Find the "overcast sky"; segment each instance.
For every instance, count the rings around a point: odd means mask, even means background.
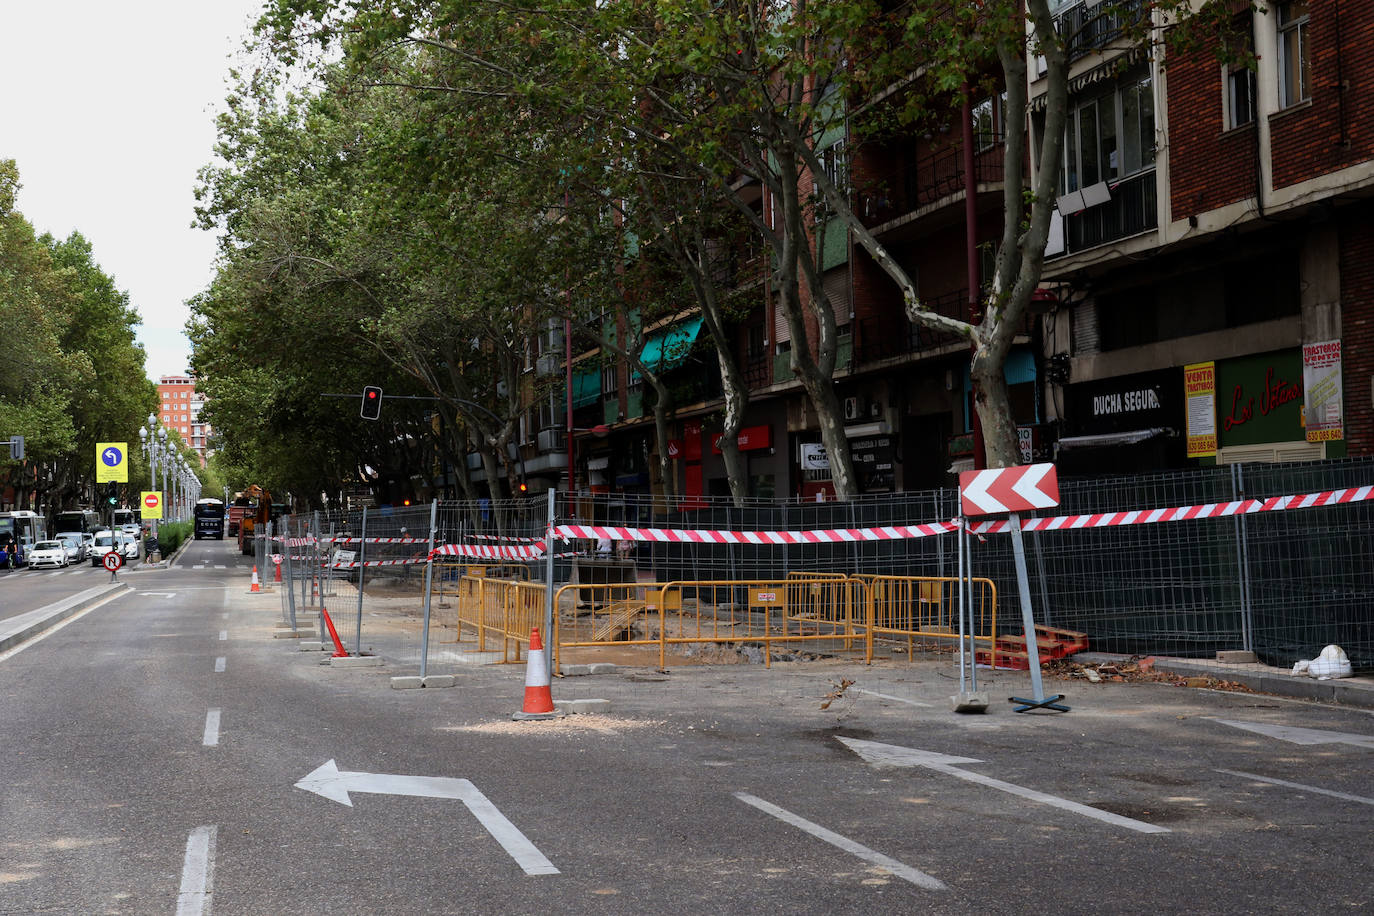
[[[184,302],[204,288],[213,273],[214,236],[192,228],[196,171],[212,157],[215,113],[222,108],[231,58],[247,35],[261,0],[66,0],[49,4],[27,0],[0,0],[0,159],[16,159],[22,184],[17,207],[38,231],[64,238],[76,229],[91,242],[96,260],[142,315],[139,337],[146,350],[149,377],[186,371],[190,347],[183,330],[188,314]]]

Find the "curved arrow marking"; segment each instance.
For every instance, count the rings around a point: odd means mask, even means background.
[[[491,835],[528,875],[560,874],[559,870],[468,780],[459,778],[414,776],[344,771],[338,770],[332,758],[297,782],[294,786],[351,807],[350,792],[456,799],[461,801]]]

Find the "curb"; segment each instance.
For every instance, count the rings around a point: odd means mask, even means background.
[[[71,597],[0,622],[0,652],[23,642],[101,601],[115,592],[128,590],[130,586],[124,581],[94,587]]]
[[[1281,673],[1281,669],[1261,672],[1235,670],[1210,663],[1206,660],[1173,659],[1157,657],[1152,670],[1179,675],[1203,675],[1242,684],[1260,693],[1321,701],[1364,708],[1374,708],[1374,684],[1365,679],[1343,679],[1320,680]],[[1070,659],[1090,663],[1102,662],[1121,663],[1138,656],[1132,656],[1089,652],[1070,657]]]

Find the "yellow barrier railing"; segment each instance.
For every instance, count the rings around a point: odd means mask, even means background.
[[[545,585],[538,583],[465,575],[458,580],[456,641],[462,641],[462,629],[465,624],[475,630],[478,651],[486,651],[488,636],[498,637],[501,641],[503,663],[521,660],[521,646],[528,647],[531,629],[542,626],[544,614]]]
[[[913,577],[869,575],[854,578],[863,582],[868,591],[873,633],[893,636],[906,636],[910,645],[917,638],[946,639],[959,633],[958,597],[959,579],[952,577]],[[977,642],[995,644],[997,620],[997,596],[995,584],[990,579],[974,578],[965,582],[965,588],[971,590],[973,617],[970,636]]]
[[[666,667],[668,646],[685,644],[756,642],[763,646],[765,665],[770,664],[774,643],[838,642],[846,651],[861,643],[866,662],[872,661],[874,638],[906,637],[910,649],[918,637],[950,641],[958,632],[958,579],[945,577],[853,576],[793,574],[777,580],[708,580],[659,583],[568,584],[554,593],[554,672],[559,670],[562,649],[616,646],[657,646],[659,667]],[[464,626],[475,629],[479,652],[487,649],[488,635],[501,639],[503,662],[521,659],[521,646],[528,646],[530,630],[543,624],[546,593],[544,584],[464,575],[457,586],[459,640]],[[970,635],[976,643],[996,644],[996,586],[988,579],[971,579],[965,587],[971,589],[973,620]]]

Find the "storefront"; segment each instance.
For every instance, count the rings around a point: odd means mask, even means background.
[[[1183,434],[1184,407],[1182,367],[1171,368],[1075,384],[1066,387],[1064,424],[1054,454],[1061,473],[1085,475],[1134,473],[1187,466]]]

